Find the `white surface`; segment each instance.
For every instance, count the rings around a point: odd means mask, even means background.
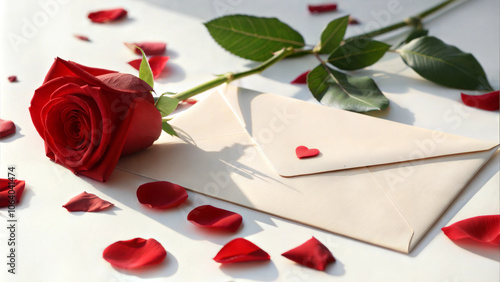
[[[136,187],[150,180],[116,170],[108,183],[102,183],[75,176],[69,171],[53,163],[44,155],[43,142],[32,125],[28,110],[30,99],[56,56],[90,66],[106,68],[137,74],[126,62],[136,58],[122,42],[156,40],[167,42],[170,72],[157,80],[156,92],[181,91],[210,79],[212,74],[245,69],[255,64],[231,55],[218,46],[210,37],[202,23],[222,14],[243,13],[260,16],[275,16],[301,32],[309,44],[314,44],[324,25],[334,18],[350,13],[365,24],[348,28],[349,36],[361,32],[366,26],[397,21],[433,5],[436,1],[396,1],[400,12],[381,19],[388,1],[339,1],[339,12],[320,15],[310,15],[306,9],[307,1],[267,1],[231,0],[191,1],[96,1],[41,0],[37,1],[0,1],[1,46],[0,65],[0,118],[13,120],[17,124],[18,134],[0,141],[0,177],[7,177],[7,166],[16,165],[16,178],[26,180],[27,186],[21,204],[16,207],[18,222],[18,262],[15,275],[8,274],[6,263],[0,264],[0,281],[162,281],[167,279],[173,281],[325,281],[498,281],[500,275],[499,250],[466,249],[456,245],[445,237],[439,228],[462,219],[478,215],[499,213],[499,158],[498,153],[476,176],[457,200],[409,255],[398,253],[192,193],[188,202],[177,209],[159,212],[140,206],[135,195]],[[389,110],[371,115],[403,123],[479,139],[495,141],[499,139],[499,114],[466,107],[460,101],[459,90],[444,88],[423,80],[403,63],[395,54],[387,54],[379,63],[355,73],[372,76],[391,102]],[[493,87],[499,89],[499,2],[495,0],[473,0],[453,8],[427,24],[431,34],[474,54],[484,68]],[[159,266],[140,272],[115,269],[102,259],[102,249],[114,242],[136,237],[156,238],[168,252],[167,260]],[[288,84],[295,76],[318,64],[313,58],[298,58],[281,62],[257,76],[249,77],[235,83],[244,87],[298,98],[314,102],[306,87]],[[187,213],[196,206],[207,203],[243,214],[244,226],[234,235],[215,234],[201,231],[186,220]],[[302,267],[280,256],[283,252],[300,244],[314,235],[331,250],[338,261],[322,272]],[[272,262],[221,266],[212,259],[223,244],[236,237],[245,237],[271,254]],[[115,208],[99,213],[70,213],[61,207],[68,199],[83,191],[93,193],[115,204]],[[129,11],[129,21],[107,25],[91,24],[86,17],[88,11],[122,6]],[[0,257],[8,256],[6,227],[2,227],[0,233]],[[73,38],[73,34],[88,35],[93,42],[84,42]],[[8,75],[18,75],[19,83],[7,83]],[[6,222],[6,208],[0,210],[0,221]],[[402,37],[383,37],[395,42]]]

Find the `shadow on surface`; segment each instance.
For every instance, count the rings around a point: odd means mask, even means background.
[[[497,150],[491,158],[470,181],[467,185],[438,220],[422,238],[421,240],[409,254],[410,256],[415,257],[419,255],[424,249],[436,236],[442,232],[441,228],[447,225],[453,218],[474,196],[498,171],[500,162],[500,151]],[[473,249],[467,249],[471,251]]]
[[[279,273],[275,265],[272,261],[265,261],[261,262],[247,262],[239,263],[221,264],[220,269],[226,274],[236,279],[245,279],[252,280],[259,276],[259,281],[273,281],[279,277]]]
[[[163,278],[171,276],[177,272],[179,264],[176,258],[172,254],[168,253],[166,257],[161,263],[136,269],[124,269],[113,267],[116,271],[126,275],[134,276],[138,277],[142,279],[159,278]]]

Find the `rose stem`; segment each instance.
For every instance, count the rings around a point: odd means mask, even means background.
[[[170,97],[175,98],[180,100],[184,100],[217,86],[254,74],[260,73],[272,65],[291,55],[299,53],[315,53],[311,50],[295,49],[288,47],[276,52],[271,58],[259,65],[246,71],[234,73],[229,72],[223,75],[219,75],[214,79],[190,89],[176,94]],[[367,37],[373,37],[387,33],[403,27],[418,24],[420,23],[422,19],[456,1],[457,0],[447,0],[428,9],[414,16],[388,26],[376,30],[352,37],[349,39]]]

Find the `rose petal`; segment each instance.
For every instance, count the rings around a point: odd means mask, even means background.
[[[188,197],[186,190],[181,186],[165,181],[158,181],[156,182],[151,182],[143,184],[137,189],[137,197],[140,203],[148,206],[152,208],[163,209],[174,207],[184,202]]]
[[[86,36],[82,35],[74,35],[74,37],[83,41],[88,41],[89,43],[90,39]]]
[[[168,56],[152,56],[148,61],[150,65],[151,69],[153,73],[153,77],[156,78],[160,76],[164,69],[169,58]]]
[[[461,98],[464,104],[468,106],[474,107],[486,110],[492,111],[499,110],[500,106],[500,101],[499,97],[500,95],[500,91],[496,91],[488,93],[481,95],[470,95],[462,93],[461,94]]]
[[[308,5],[308,8],[311,13],[321,13],[325,12],[336,11],[337,9],[337,4],[335,3],[328,3],[330,4],[312,5]]]
[[[69,79],[66,77],[75,77],[80,79],[91,85],[101,86],[105,87],[95,76],[113,73],[118,73],[115,71],[85,66],[74,62],[64,60],[60,58],[56,58],[54,62],[46,75],[44,80],[44,84],[54,79]],[[44,85],[40,86],[43,87]]]
[[[127,12],[125,9],[121,8],[115,8],[117,9],[99,10],[101,11],[92,12],[88,14],[88,18],[93,22],[98,23],[104,23],[119,20],[127,16]]]
[[[0,119],[0,138],[2,138],[10,135],[15,133],[16,132],[16,128],[15,124],[11,121],[10,120],[6,120]]]
[[[142,60],[143,59],[134,59],[136,60],[129,61],[128,64],[132,66],[134,69],[139,70],[140,68],[140,64]]]
[[[335,262],[335,259],[330,251],[319,241],[313,237],[301,245],[286,252],[281,255],[291,260],[307,267],[323,271],[329,263]]]
[[[189,99],[182,100],[181,103],[185,103],[188,104],[193,105],[197,103],[197,100],[192,98],[187,98]]]
[[[305,146],[298,146],[296,149],[296,154],[299,159],[313,157],[318,155],[319,154],[319,150],[317,149],[310,149]]]
[[[234,232],[239,228],[242,222],[242,216],[239,214],[233,212],[208,205],[204,205],[198,207],[194,209],[188,214],[187,219],[194,224],[201,227],[205,227],[209,228],[220,229]]]
[[[150,58],[149,57],[148,61],[153,74],[154,79],[155,78],[159,77],[165,67],[167,62],[169,58],[168,56],[154,56]],[[139,59],[131,61],[127,63],[137,70],[139,70],[141,61],[143,61]]]
[[[159,55],[163,54],[166,50],[166,43],[162,42],[140,42],[136,43],[124,43],[127,47],[135,53],[139,55],[143,54],[136,47],[136,46],[142,49],[144,52],[146,56]]]
[[[93,212],[97,212],[108,208],[114,205],[107,201],[103,200],[94,194],[88,193],[84,191],[78,195],[70,199],[63,207],[67,209],[67,210],[71,212],[78,211]]]
[[[108,246],[103,252],[103,258],[115,267],[126,269],[132,269],[157,264],[161,262],[165,259],[167,252],[159,242],[154,239],[135,238],[127,241],[118,241]]]
[[[309,74],[310,70],[309,70],[305,72],[296,77],[291,83],[292,84],[303,84],[307,83],[307,75]]]
[[[13,75],[8,77],[8,81],[12,83],[13,82],[17,82],[18,81],[17,76]]]
[[[134,104],[135,108],[130,112],[133,116],[128,126],[128,132],[126,136],[121,155],[123,156],[140,151],[151,146],[158,138],[161,134],[162,130],[161,115],[155,106],[148,101],[138,99],[138,101]],[[144,124],[148,124],[148,126],[144,126]]]
[[[221,263],[234,263],[238,262],[259,261],[263,261],[270,260],[269,254],[264,251],[260,248],[251,242],[243,238],[237,238],[224,245],[218,253],[214,258],[215,261]]]
[[[25,186],[25,181],[16,179],[13,181],[14,187],[12,187],[12,183],[13,182],[8,179],[0,178],[0,207],[6,207],[10,205],[19,203],[21,199]],[[10,192],[9,194],[9,190],[13,190],[14,192],[15,193]],[[15,198],[15,203],[14,201]]]
[[[108,74],[99,75],[95,78],[97,78],[107,86],[118,92],[127,92],[131,94],[136,94],[132,97],[137,98],[141,97],[141,98],[145,99],[152,104],[154,104],[154,98],[150,95],[145,95],[141,93],[150,93],[154,89],[143,80],[134,75],[123,73],[110,73]],[[125,105],[129,106],[131,102],[129,101],[114,105],[119,106]],[[123,94],[119,94],[120,97]]]
[[[111,141],[109,147],[122,149],[107,151],[103,159],[94,166],[91,170],[77,172],[80,174],[101,181],[105,181],[109,178],[115,167],[121,155],[128,154],[144,149],[152,145],[154,141],[161,135],[161,115],[157,109],[149,101],[139,98],[134,100],[130,106],[130,110],[127,114],[122,126],[117,130],[114,140]],[[148,127],[143,126],[146,119],[149,125]],[[141,131],[134,132],[142,124]]]
[[[454,241],[467,240],[495,246],[500,246],[500,215],[486,215],[484,216],[479,216],[466,219],[457,222],[449,226],[441,228],[442,230],[448,238]]]

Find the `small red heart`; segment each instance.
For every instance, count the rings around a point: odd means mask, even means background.
[[[299,159],[311,157],[317,156],[319,154],[319,150],[317,149],[310,149],[305,146],[298,146],[296,149],[296,154]]]

